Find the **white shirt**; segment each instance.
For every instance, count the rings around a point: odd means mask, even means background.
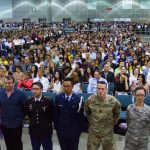
[[[80,86],[82,84],[78,83],[75,83],[77,84],[74,84],[73,92],[77,94],[80,93],[82,93]]]
[[[146,82],[150,85],[150,71],[147,76],[147,78]]]
[[[35,101],[40,101],[42,97],[42,94],[39,99],[36,99],[34,96]]]
[[[144,54],[150,56],[150,53],[148,51]]]
[[[43,77],[40,78],[38,77],[33,79],[33,83],[36,82],[41,82],[43,86],[43,92],[47,92],[49,87],[49,80],[47,78]]]
[[[58,82],[56,81],[53,85],[53,89],[52,89],[54,93],[60,93],[61,92],[61,88],[62,86],[60,81]]]
[[[66,95],[65,93],[65,99],[67,99],[67,97],[69,97],[68,100],[69,102],[72,96],[72,94],[68,96]]]
[[[129,86],[131,86],[133,82],[137,83],[137,77],[134,76],[130,76],[129,79]]]

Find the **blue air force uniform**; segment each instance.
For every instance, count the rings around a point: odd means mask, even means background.
[[[84,117],[83,109],[82,105],[82,101],[79,96],[73,93],[68,97],[67,96],[65,93],[60,93],[62,94],[57,95],[55,101],[55,126],[58,138],[60,144],[61,150],[77,150],[78,148],[79,139],[81,132],[82,128],[82,124]]]

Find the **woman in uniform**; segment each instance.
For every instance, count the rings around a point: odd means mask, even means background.
[[[124,150],[135,150],[133,149],[140,150],[148,150],[149,133],[150,125],[150,107],[145,104],[144,103],[144,99],[146,92],[147,91],[143,88],[145,87],[137,87],[135,90],[135,98],[136,100],[134,104],[129,105],[127,109],[127,113],[126,120],[128,128],[126,135],[125,146]]]

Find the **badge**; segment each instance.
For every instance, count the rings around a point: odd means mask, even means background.
[[[45,113],[47,107],[49,106],[45,106],[43,107],[42,108]]]

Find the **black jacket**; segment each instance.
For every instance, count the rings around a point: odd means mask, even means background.
[[[107,79],[105,76],[104,70],[101,74],[102,78],[106,79],[108,83],[114,83],[115,82],[114,73],[109,71],[107,75]]]
[[[27,102],[25,104],[25,113],[29,118],[30,123],[29,124],[29,133],[30,135],[38,138],[43,138],[52,135],[53,129],[52,124],[54,117],[54,105],[52,100],[45,96],[42,96],[41,100],[39,101],[35,101],[34,97],[29,98]]]

